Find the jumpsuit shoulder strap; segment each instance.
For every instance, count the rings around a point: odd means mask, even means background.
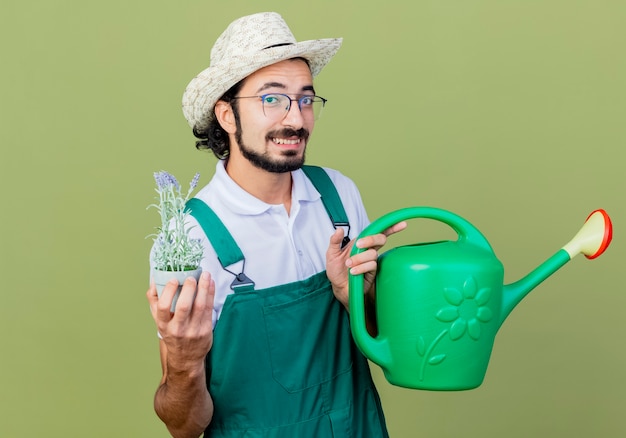
[[[335,229],[340,226],[347,228],[342,244],[342,248],[350,241],[349,234],[350,230],[350,226],[348,218],[336,188],[329,176],[323,168],[316,166],[305,165],[301,168],[320,194],[324,206],[332,222]]]
[[[209,206],[204,202],[196,197],[188,200],[185,207],[185,211],[189,212],[199,223],[210,242],[216,252],[219,261],[223,269],[237,262],[243,261],[245,266],[245,258],[241,250],[228,230],[223,223]],[[232,290],[247,290],[254,287],[254,282],[244,275],[243,269],[240,274],[233,273],[235,279],[231,285]]]

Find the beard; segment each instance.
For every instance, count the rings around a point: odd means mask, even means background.
[[[298,151],[292,150],[284,150],[279,158],[271,157],[267,151],[260,153],[253,150],[245,145],[242,138],[242,131],[239,125],[236,134],[236,139],[242,154],[248,161],[256,167],[272,173],[284,173],[294,171],[301,168],[305,161],[305,152],[303,151],[300,157]],[[285,130],[270,132],[266,137],[268,140],[276,137],[289,138],[287,137],[297,136],[306,142],[309,136],[309,131],[303,128],[298,130],[285,129]]]

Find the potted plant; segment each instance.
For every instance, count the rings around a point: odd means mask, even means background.
[[[157,229],[157,233],[152,235],[154,242],[151,255],[153,267],[152,276],[156,286],[159,298],[166,284],[173,278],[178,279],[179,287],[173,300],[171,309],[173,313],[183,283],[186,278],[192,276],[198,281],[201,273],[200,262],[203,256],[203,250],[200,239],[191,238],[189,232],[191,228],[186,227],[186,222],[189,212],[185,211],[186,203],[199,180],[199,173],[196,173],[190,184],[186,194],[183,193],[180,185],[174,176],[164,170],[153,174],[156,182],[157,203],[151,205],[147,208],[154,207],[160,212],[161,225]]]

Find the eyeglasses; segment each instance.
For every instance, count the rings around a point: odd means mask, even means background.
[[[287,115],[291,107],[291,102],[297,102],[299,110],[304,118],[311,118],[315,120],[319,118],[327,100],[319,96],[313,95],[304,95],[296,99],[292,99],[289,95],[278,93],[271,93],[258,96],[253,96],[235,97],[232,99],[242,99],[257,98],[261,100],[264,114],[265,116],[274,120],[283,120]]]

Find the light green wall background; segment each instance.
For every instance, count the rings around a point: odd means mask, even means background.
[[[180,110],[180,98],[187,81],[207,65],[211,43],[234,17],[262,10],[280,10],[300,39],[343,35],[345,45],[316,82],[319,93],[331,100],[311,142],[310,162],[339,168],[358,182],[372,219],[392,210],[411,205],[430,205],[450,209],[466,217],[486,234],[506,268],[506,282],[517,279],[569,241],[592,209],[605,208],[612,216],[615,228],[614,244],[602,258],[591,262],[579,257],[533,292],[513,313],[499,333],[485,382],[477,391],[437,393],[391,387],[373,366],[393,437],[626,437],[626,346],[626,296],[621,278],[626,250],[623,244],[626,74],[626,3],[620,0],[470,0],[265,2],[153,1],[3,0],[0,10],[0,172],[1,184],[0,437],[167,437],[150,403],[160,375],[155,329],[146,304],[148,235],[156,224],[156,212],[144,210],[153,198],[152,172],[165,168],[186,182],[197,170],[208,183],[216,160],[197,151]],[[392,244],[437,238],[450,232],[429,222],[412,221],[410,230]]]

